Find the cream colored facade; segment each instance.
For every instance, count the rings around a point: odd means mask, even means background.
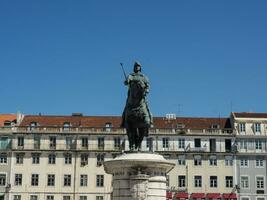
[[[37,200],[49,200],[49,198],[60,199],[69,198],[73,200],[94,199],[104,200],[109,200],[112,191],[111,184],[111,176],[105,173],[102,165],[97,163],[97,155],[104,155],[105,160],[110,159],[120,153],[124,145],[127,151],[128,142],[123,129],[72,129],[52,128],[45,127],[39,128],[26,128],[18,127],[13,136],[12,145],[13,149],[12,154],[10,184],[11,182],[10,200],[16,199],[18,194],[22,200],[27,199],[36,198],[30,196],[37,196]],[[175,168],[168,174],[169,180],[169,189],[176,191],[185,191],[189,193],[198,192],[212,193],[218,191],[222,193],[230,193],[234,188],[234,179],[230,187],[225,187],[225,176],[233,177],[233,166],[225,166],[225,156],[231,156],[233,152],[226,152],[225,147],[225,140],[228,139],[233,143],[233,135],[225,130],[197,130],[185,130],[182,134],[173,129],[166,130],[152,129],[149,138],[143,141],[142,147],[144,151],[151,150],[162,154],[168,159],[176,164]],[[194,176],[201,176],[202,180],[201,187],[195,187],[194,182]],[[186,183],[185,187],[179,187],[178,177],[184,175],[186,179]],[[64,186],[64,175],[71,175],[71,181],[70,186]],[[97,175],[103,175],[104,179],[103,186],[97,187]],[[217,182],[215,187],[210,187],[210,176],[217,176]],[[48,186],[48,175],[55,175],[54,186]],[[32,186],[32,174],[38,174],[38,185]],[[15,180],[17,174],[22,174],[22,185],[16,185]],[[194,156],[201,156],[201,166],[195,166],[194,162]],[[185,165],[178,165],[178,158],[181,154],[185,156]],[[81,186],[81,175],[87,175],[87,186]],[[72,154],[71,164],[65,164],[65,154]],[[209,156],[216,156],[216,166],[210,166]],[[33,164],[33,155],[40,155],[39,164]],[[210,139],[215,139],[215,149],[210,152]],[[50,154],[55,155],[55,164],[48,164]],[[81,160],[81,155],[88,155],[88,163],[84,164]],[[18,154],[23,156],[23,163],[17,164],[17,158]],[[200,148],[195,147],[195,139],[200,139]],[[115,146],[115,138],[120,138],[120,146]],[[88,138],[88,145],[83,145],[84,138]],[[56,139],[56,144],[51,144],[51,137]],[[179,144],[180,138],[184,143],[181,148]]]
[[[58,125],[58,117],[47,117],[54,125],[43,125],[42,116],[38,116],[40,123],[31,122],[32,118],[36,119],[36,116],[29,116],[30,120],[24,122],[25,125],[19,125],[13,128],[11,136],[12,142],[10,165],[10,177],[8,181],[10,188],[8,192],[9,197],[4,200],[55,200],[59,199],[66,200],[109,200],[112,192],[112,176],[105,173],[102,163],[102,159],[106,160],[111,159],[124,152],[129,150],[127,138],[125,130],[120,128],[105,126],[105,124],[110,124],[110,118],[102,123],[101,127],[97,126],[93,127],[77,126],[65,126],[65,122]],[[167,189],[175,193],[184,192],[189,194],[198,193],[236,193],[236,184],[235,143],[235,132],[230,128],[219,127],[216,123],[222,119],[201,119],[195,118],[192,123],[195,127],[196,123],[202,126],[203,120],[207,128],[200,128],[190,127],[190,123],[185,128],[179,121],[179,127],[176,127],[177,122],[162,118],[157,118],[156,124],[166,123],[168,125],[172,123],[176,126],[173,128],[168,127],[162,128],[155,127],[150,129],[149,137],[144,139],[141,151],[159,153],[172,162],[176,164],[174,169],[167,174],[169,187]],[[196,184],[196,177],[201,177],[201,183]],[[66,117],[62,116],[63,120],[72,120],[70,116]],[[200,160],[201,164],[196,164],[196,160]],[[226,186],[226,177],[230,178]],[[184,178],[184,182],[181,186],[181,178]],[[193,120],[189,118],[183,121]],[[84,160],[88,155],[88,161]],[[185,163],[181,162],[182,157]],[[210,180],[215,177],[216,180]],[[226,165],[226,157],[228,161]]]

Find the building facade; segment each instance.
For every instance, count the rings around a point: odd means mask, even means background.
[[[112,192],[112,176],[105,173],[103,166],[103,162],[129,150],[127,137],[125,130],[120,128],[121,118],[104,116],[92,117],[77,113],[70,116],[51,116],[33,115],[19,116],[16,125],[1,125],[0,138],[1,155],[0,188],[1,200],[66,200],[109,200]],[[267,118],[258,117],[248,117],[246,113],[232,113],[229,118],[176,118],[173,114],[154,118],[154,125],[150,130],[149,137],[145,138],[142,144],[142,151],[148,151],[160,154],[177,165],[166,175],[168,182],[166,199],[219,199],[266,200],[266,136],[265,125]]]
[[[236,155],[237,165],[237,179],[240,190],[240,200],[263,200],[267,198],[266,191],[266,173],[267,173],[266,169],[267,147],[266,143],[267,129],[267,114],[259,113],[232,113],[231,117],[233,122],[233,126],[236,131],[236,143],[238,147],[238,151]]]
[[[9,192],[10,186],[9,182],[11,171],[11,154],[12,150],[11,141],[13,130],[13,129],[16,124],[17,115],[9,114],[1,114],[0,117],[0,200],[4,200],[9,198]]]

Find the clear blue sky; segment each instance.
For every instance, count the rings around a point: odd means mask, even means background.
[[[152,113],[157,116],[162,116],[168,113],[175,113],[181,116],[208,116],[213,117],[230,115],[231,107],[233,111],[244,111],[267,112],[267,1],[261,0],[254,1],[240,0],[207,1],[173,0],[137,0],[133,1],[117,0],[108,1],[96,0],[73,1],[63,0],[32,1],[24,0],[2,0],[0,4],[0,95],[0,113],[15,113],[19,111],[28,114],[70,114],[74,112],[82,112],[86,115],[120,115],[124,106],[127,90],[123,84],[123,76],[119,63],[123,62],[128,73],[132,71],[134,61],[139,60],[143,66],[143,72],[149,77],[151,84],[151,91],[149,95],[149,102]]]

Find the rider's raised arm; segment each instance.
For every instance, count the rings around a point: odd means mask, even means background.
[[[128,75],[126,80],[124,82],[125,85],[129,85],[131,80],[132,80],[132,75],[130,75],[132,74]]]

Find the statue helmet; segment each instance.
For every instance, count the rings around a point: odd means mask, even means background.
[[[141,66],[140,62],[136,61],[135,60],[134,67],[134,71],[136,71],[136,69],[138,66],[139,68],[140,66],[139,71],[141,71]]]

